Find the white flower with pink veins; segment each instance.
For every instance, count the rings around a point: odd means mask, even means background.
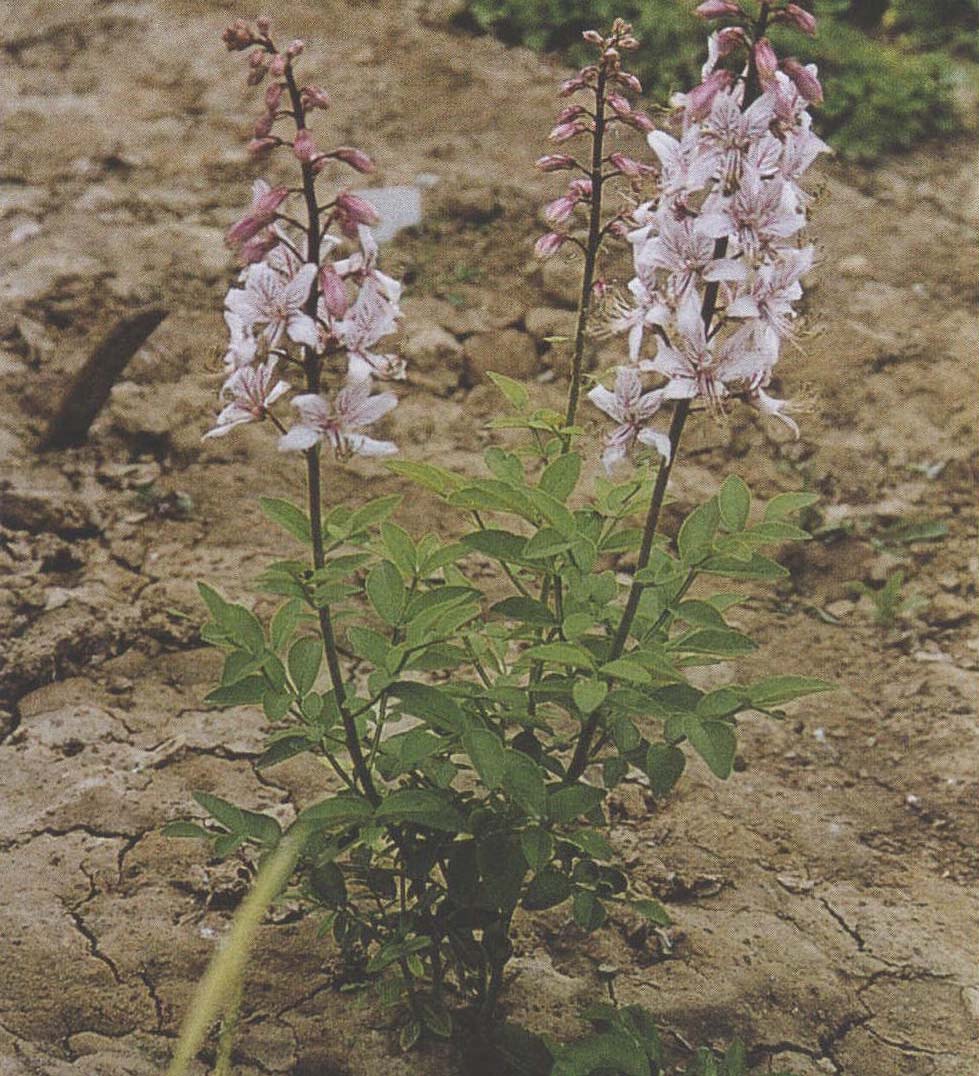
[[[359,431],[378,421],[398,404],[397,397],[392,393],[382,393],[371,397],[369,381],[357,381],[348,384],[337,393],[333,405],[321,395],[306,394],[295,397],[292,402],[299,413],[300,420],[278,442],[281,451],[306,451],[321,441],[329,443],[339,458],[347,458],[355,454],[373,457],[389,456],[397,453],[397,446],[391,442],[374,440]]]
[[[753,341],[751,324],[722,341],[707,337],[696,292],[689,292],[678,310],[673,345],[660,339],[656,359],[640,361],[638,369],[663,375],[669,380],[661,391],[664,399],[703,399],[711,410],[719,407],[720,401],[731,393],[729,386],[737,384],[745,391],[767,383],[776,356],[757,347]]]
[[[284,380],[275,381],[276,356],[257,366],[244,366],[235,371],[227,380],[221,390],[221,397],[231,400],[218,416],[215,426],[202,436],[206,438],[225,436],[236,426],[263,420],[269,407],[292,387]]]
[[[664,395],[660,391],[643,393],[641,379],[632,367],[620,367],[617,373],[614,393],[600,385],[588,392],[588,400],[618,422],[619,426],[606,436],[602,461],[608,473],[625,460],[629,452],[637,442],[653,448],[668,462],[671,451],[670,440],[666,435],[649,428],[646,424],[658,410]]]
[[[244,325],[252,328],[264,324],[263,335],[270,346],[275,346],[284,333],[295,342],[316,348],[319,344],[316,322],[303,310],[318,270],[314,264],[303,265],[291,279],[286,279],[267,264],[259,263],[250,266],[245,275],[245,288],[229,290],[225,302],[228,310],[239,317]]]
[[[342,320],[333,322],[332,333],[348,352],[348,379],[358,381],[368,379],[373,375],[385,380],[399,380],[405,378],[405,361],[395,354],[378,354],[372,350],[379,340],[397,331],[398,309],[381,294],[381,286],[374,277],[368,277],[363,283],[357,298]]]

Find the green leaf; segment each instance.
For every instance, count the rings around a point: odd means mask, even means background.
[[[749,653],[757,649],[757,645],[750,637],[733,629],[701,629],[671,641],[670,646],[678,651],[726,656],[735,656]]]
[[[262,755],[255,762],[256,768],[261,769],[272,766],[311,749],[312,745],[308,737],[304,735],[294,735],[272,742]]]
[[[672,921],[669,915],[659,902],[651,899],[642,899],[629,902],[631,907],[640,915],[649,921],[661,926],[670,926]]]
[[[569,843],[580,849],[590,856],[595,859],[606,861],[614,859],[614,851],[606,839],[595,830],[579,829],[574,832],[562,835],[562,841]]]
[[[544,526],[525,543],[522,553],[523,558],[529,560],[541,559],[561,553],[570,548],[571,542],[564,537],[554,527]]]
[[[281,721],[289,711],[294,699],[293,694],[287,690],[280,691],[268,689],[263,694],[262,703],[264,712],[269,721],[276,722]]]
[[[537,763],[523,752],[512,749],[506,749],[503,782],[503,787],[516,803],[530,814],[539,817],[544,817],[546,813],[547,797],[545,785],[541,770]]]
[[[476,770],[487,789],[495,789],[502,784],[505,766],[505,750],[499,738],[495,733],[482,729],[472,729],[463,735],[463,744]]]
[[[426,1027],[436,1036],[446,1040],[452,1037],[453,1024],[451,1015],[442,1002],[432,997],[420,997],[417,1002],[419,1014]]]
[[[539,481],[539,488],[543,490],[561,502],[565,502],[577,484],[581,470],[581,458],[576,453],[568,452],[552,461],[544,470]]]
[[[529,910],[544,910],[562,903],[570,897],[573,891],[572,883],[566,875],[555,868],[546,867],[537,873],[527,888],[522,901],[523,907]]]
[[[716,776],[721,779],[726,779],[732,771],[736,750],[736,736],[732,725],[726,721],[712,720],[702,720],[688,715],[684,721],[683,729],[691,744]]]
[[[573,641],[585,634],[596,626],[596,617],[588,613],[578,612],[566,616],[562,624],[562,632],[567,640]]]
[[[277,651],[283,648],[292,636],[299,622],[302,612],[302,604],[300,600],[293,598],[278,609],[272,619],[270,627],[270,640],[272,648]]]
[[[573,905],[573,917],[577,925],[583,930],[590,933],[601,928],[607,920],[607,913],[605,907],[598,899],[595,893],[589,890],[579,890],[574,894]]]
[[[749,700],[752,706],[768,709],[807,695],[836,689],[835,685],[815,678],[786,675],[766,678],[749,686],[747,690]]]
[[[590,1076],[594,1073],[612,1072],[619,1076],[650,1076],[650,1065],[645,1051],[637,1039],[616,1027],[611,1030],[579,1040],[559,1049],[556,1054],[556,1063],[552,1071],[552,1076]]]
[[[374,817],[376,821],[388,823],[404,822],[417,824],[427,828],[456,833],[465,830],[465,819],[449,798],[429,789],[400,789],[389,794],[375,810]]]
[[[232,684],[215,689],[205,697],[205,701],[212,704],[223,706],[232,706],[263,703],[267,683],[264,677],[260,675],[254,675],[243,678]]]
[[[634,683],[647,684],[652,683],[652,676],[644,667],[636,662],[625,658],[607,662],[599,668],[599,672],[603,675]]]
[[[198,824],[182,820],[175,820],[164,825],[161,831],[162,836],[177,838],[208,838],[213,835],[206,829]]]
[[[746,531],[740,536],[742,540],[764,544],[788,541],[804,541],[812,539],[810,533],[791,524],[778,521],[769,521],[760,523]]]
[[[677,539],[678,550],[683,564],[689,567],[698,565],[710,555],[714,536],[720,519],[720,513],[716,499],[712,499],[690,512],[681,527]]]
[[[221,798],[202,791],[192,792],[193,799],[218,822],[232,833],[245,833],[245,818],[243,810]]]
[[[423,1032],[423,1024],[418,1018],[410,1018],[401,1028],[399,1034],[399,1046],[402,1052],[407,1053],[415,1046],[420,1039]]]
[[[608,693],[608,686],[604,681],[596,679],[585,679],[576,681],[572,689],[572,694],[575,704],[583,714],[588,715],[595,711],[605,699]]]
[[[547,811],[549,819],[557,824],[568,823],[590,812],[601,805],[605,796],[604,790],[593,786],[580,784],[560,789],[549,796],[547,802]]]
[[[540,661],[589,668],[594,668],[594,661],[589,653],[583,649],[575,645],[567,643],[545,643],[529,648],[521,654],[518,664],[524,665],[534,661]]]
[[[484,459],[488,468],[495,477],[503,481],[517,485],[523,485],[525,481],[524,467],[519,457],[496,446],[490,446],[484,453]]]
[[[322,801],[301,812],[294,823],[298,827],[308,828],[312,831],[344,827],[354,823],[362,823],[368,821],[373,813],[373,807],[367,799],[358,795],[344,793]]]
[[[311,545],[311,528],[310,521],[306,513],[301,509],[287,500],[277,498],[259,497],[259,503],[262,511],[268,519],[278,525],[304,545]]]
[[[651,745],[648,750],[645,765],[645,771],[650,780],[651,789],[656,796],[665,796],[672,790],[682,775],[686,760],[683,751],[672,745],[659,743]]]
[[[464,485],[464,480],[446,469],[425,463],[397,460],[386,460],[384,465],[390,472],[406,478],[439,494],[445,496]]]
[[[432,944],[431,938],[424,936],[406,939],[393,939],[382,944],[367,964],[366,969],[369,974],[374,974],[380,971],[403,958],[430,948]]]
[[[885,543],[902,544],[910,544],[915,542],[940,540],[948,535],[949,529],[947,522],[939,520],[912,520],[899,522],[884,529],[879,536],[879,540]]]
[[[323,903],[334,908],[346,904],[348,895],[346,884],[342,870],[335,862],[331,861],[317,865],[310,873],[309,882],[314,894]]]
[[[403,497],[399,494],[391,494],[371,500],[353,512],[346,523],[345,529],[347,534],[354,535],[369,528],[387,518],[401,504]]]
[[[744,528],[750,511],[751,497],[749,489],[742,479],[736,475],[730,475],[724,481],[718,495],[718,506],[722,522],[731,532],[739,532]]]
[[[463,537],[462,544],[505,563],[521,563],[523,559],[523,551],[527,539],[503,530],[488,528],[487,529],[473,532]]]
[[[476,859],[482,881],[477,901],[480,907],[489,907],[509,912],[515,908],[526,872],[526,866],[521,850],[520,838],[515,834],[507,832],[494,832],[481,837],[477,843]],[[484,948],[487,942],[487,933],[484,931]],[[505,942],[505,938],[495,939],[490,934],[490,940],[499,940]]]
[[[386,637],[373,629],[357,626],[352,626],[347,629],[347,637],[356,656],[367,660],[376,666],[385,667],[385,660],[391,648],[390,644]]]
[[[688,624],[694,627],[727,629],[727,625],[719,611],[712,605],[706,601],[688,600],[680,603],[676,608],[676,615]]]
[[[779,521],[794,513],[814,504],[820,499],[818,494],[803,492],[790,492],[777,495],[770,500],[766,506],[764,514],[764,521]]]
[[[382,540],[388,553],[396,565],[406,576],[413,576],[417,567],[417,553],[415,545],[408,533],[400,526],[389,521],[382,523],[380,528]]]
[[[487,371],[487,375],[493,383],[516,411],[521,412],[526,410],[529,405],[530,400],[528,392],[523,384],[497,372]]]
[[[406,595],[404,584],[399,570],[391,561],[385,560],[375,566],[367,576],[366,591],[371,604],[382,620],[393,626],[399,623],[404,607]]]
[[[539,827],[532,827],[520,833],[521,850],[526,861],[532,870],[538,871],[549,863],[554,854],[554,842],[549,833]]]
[[[555,617],[547,605],[535,599],[521,596],[513,596],[496,603],[490,609],[491,613],[511,619],[539,626],[553,626],[555,622]]]
[[[712,556],[699,564],[699,572],[722,575],[730,578],[744,580],[770,580],[788,577],[790,573],[783,566],[772,560],[754,551],[748,561],[743,561],[731,556]]]
[[[300,697],[305,696],[313,688],[323,657],[323,644],[320,638],[312,636],[306,636],[297,640],[289,650],[288,661],[289,673]]]
[[[460,732],[465,719],[464,713],[456,701],[445,691],[430,685],[409,681],[398,681],[389,688],[389,694],[400,700],[401,707],[404,712],[420,718],[442,731]]]

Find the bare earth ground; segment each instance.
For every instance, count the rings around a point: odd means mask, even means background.
[[[241,68],[215,44],[231,5],[33,0],[10,8],[4,20],[0,201],[0,377],[5,399],[0,437],[0,699],[1,848],[0,1061],[1,1076],[140,1076],[161,1071],[192,988],[247,883],[244,864],[210,864],[197,844],[160,838],[162,823],[191,812],[190,790],[203,788],[286,819],[323,793],[323,770],[298,759],[256,776],[251,763],[262,742],[262,715],[203,706],[218,659],[200,644],[196,578],[241,597],[278,543],[254,509],[256,495],[297,487],[295,461],[280,459],[264,429],[201,445],[219,380],[220,300],[231,274],[221,234],[246,200],[252,170],[240,147],[254,101],[241,90]],[[536,1029],[570,1038],[579,1002],[599,995],[598,964],[615,965],[617,997],[649,1006],[681,1058],[685,1042],[745,1037],[758,1067],[853,1076],[966,1076],[979,1071],[978,638],[975,613],[975,182],[972,143],[964,140],[859,173],[832,162],[822,169],[812,230],[822,255],[809,289],[803,351],[783,360],[783,390],[812,400],[797,444],[743,413],[691,435],[678,470],[677,512],[708,493],[736,466],[762,495],[805,486],[823,494],[824,536],[792,554],[792,584],[753,597],[740,616],[764,643],[743,673],[793,670],[837,680],[840,691],[795,705],[788,723],[746,719],[740,771],[724,785],[696,766],[670,802],[654,804],[636,782],[616,796],[613,840],[638,879],[670,907],[676,928],[656,934],[623,917],[585,939],[560,909],[522,925],[507,1008]],[[424,228],[389,247],[387,266],[410,281],[405,348],[414,365],[390,430],[407,455],[477,471],[495,398],[479,377],[486,365],[522,376],[543,375],[541,398],[560,398],[564,357],[541,339],[566,327],[568,286],[559,266],[540,279],[528,256],[536,206],[555,189],[531,171],[555,107],[551,88],[560,73],[526,53],[445,33],[437,11],[387,3],[291,3],[281,31],[310,39],[307,68],[333,91],[336,141],[363,144],[381,161],[384,185],[434,172]],[[307,920],[285,914],[263,930],[246,1003],[237,1072],[325,1076],[452,1073],[459,1064],[430,1046],[401,1058],[368,995],[341,991],[335,956]],[[39,457],[33,445],[69,371],[122,308],[160,297],[173,312],[131,365],[85,449]],[[925,605],[890,629],[873,623],[870,601],[849,596],[847,580],[878,585],[900,566]],[[336,470],[328,494],[337,500],[400,488],[373,464]],[[907,520],[943,520],[950,533],[941,541],[880,546],[886,527]],[[413,494],[398,517],[419,532],[432,524],[434,505]]]

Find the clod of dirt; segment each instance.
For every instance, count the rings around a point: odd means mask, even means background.
[[[531,336],[513,329],[507,329],[499,332],[481,333],[466,340],[464,347],[467,374],[471,384],[483,379],[489,370],[517,380],[523,380],[533,377],[540,367],[536,347]]]
[[[66,538],[92,537],[100,532],[101,527],[91,506],[79,498],[67,496],[62,491],[17,489],[0,485],[0,525],[16,530],[24,530],[34,533],[51,532]]]

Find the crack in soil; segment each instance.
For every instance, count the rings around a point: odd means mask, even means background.
[[[94,932],[88,927],[80,913],[72,906],[62,903],[62,906],[78,932],[87,940],[91,955],[108,967],[117,985],[122,985],[123,978],[115,962],[100,950],[97,937]]]
[[[853,940],[857,947],[858,951],[862,952],[866,951],[866,943],[858,931],[848,923],[844,917],[832,907],[827,898],[819,896],[818,899],[820,903],[831,917],[849,937]]]

